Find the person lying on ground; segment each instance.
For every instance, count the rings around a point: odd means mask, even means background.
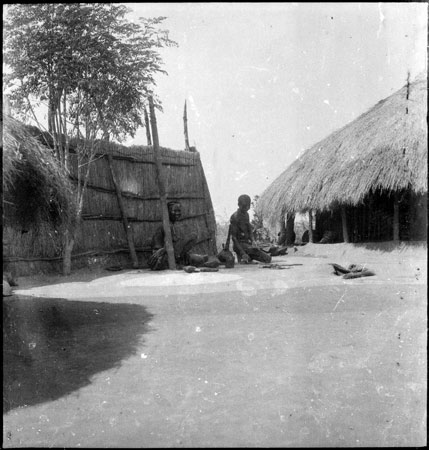
[[[251,202],[250,196],[245,194],[238,197],[238,210],[230,217],[231,237],[233,244],[233,249],[236,253],[239,262],[248,263],[254,260],[266,263],[271,262],[271,255],[255,245],[252,239],[252,235],[253,235],[248,212],[250,208]]]

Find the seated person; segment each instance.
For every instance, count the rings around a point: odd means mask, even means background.
[[[175,260],[178,270],[184,266],[189,265],[200,266],[208,261],[208,256],[189,252],[195,245],[197,241],[197,234],[192,232],[186,237],[180,236],[174,224],[181,218],[181,204],[177,201],[169,201],[168,206],[170,225]],[[165,234],[163,224],[156,231],[152,239],[152,254],[148,261],[148,264],[151,270],[164,270],[169,268],[167,252],[165,246]]]
[[[230,221],[231,238],[233,242],[233,249],[237,254],[238,262],[242,261],[245,263],[249,263],[252,259],[265,263],[271,262],[271,255],[255,245],[252,240],[252,231],[248,211],[250,209],[251,201],[250,197],[247,195],[241,195],[238,199],[238,210],[231,216]]]
[[[327,230],[323,235],[322,239],[318,242],[323,244],[330,243],[334,243],[335,241],[335,234],[333,231]]]

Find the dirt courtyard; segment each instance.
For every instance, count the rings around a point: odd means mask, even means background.
[[[394,245],[308,244],[272,261],[292,265],[282,270],[240,265],[214,273],[152,272],[145,270],[76,273],[69,278],[49,276],[20,279],[13,296],[3,298],[3,447],[91,447],[106,448],[137,447],[416,447],[427,445],[427,245]],[[335,275],[329,263],[366,265],[376,276],[347,280]]]

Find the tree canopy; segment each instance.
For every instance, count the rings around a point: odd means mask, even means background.
[[[140,18],[135,22],[126,18],[127,8],[121,4],[101,3],[88,4],[82,3],[12,4],[7,6],[4,28],[4,62],[9,66],[11,73],[6,76],[6,85],[12,86],[11,99],[13,105],[23,111],[31,111],[38,102],[47,102],[49,106],[49,130],[55,132],[67,132],[67,123],[84,138],[87,133],[99,136],[107,132],[112,137],[120,140],[127,135],[133,136],[138,127],[143,126],[143,109],[146,97],[154,92],[156,74],[165,73],[159,51],[161,47],[178,45],[169,38],[167,31],[159,28],[166,17]],[[95,125],[98,129],[90,129]]]

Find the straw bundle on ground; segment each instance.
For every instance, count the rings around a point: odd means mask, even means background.
[[[263,193],[258,202],[258,206],[263,216],[273,224],[280,220],[282,212],[298,212],[313,209],[321,211],[331,209],[337,205],[358,205],[371,192],[409,190],[417,194],[427,193],[427,81],[425,76],[421,76],[414,82],[405,86],[389,97],[381,101],[368,111],[341,129],[333,133],[309,149],[283,172]]]

